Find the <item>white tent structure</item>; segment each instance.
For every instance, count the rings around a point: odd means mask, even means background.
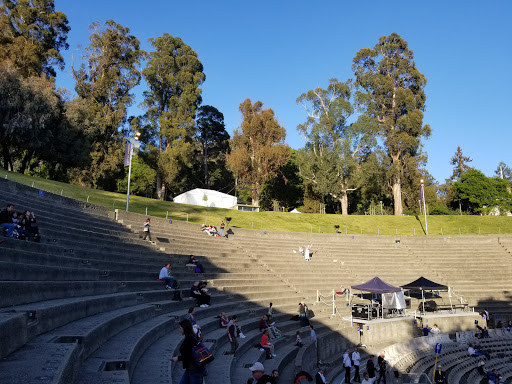
[[[196,189],[191,190],[174,197],[174,202],[178,203],[202,206],[221,208],[230,208],[234,207],[237,203],[237,198],[233,196],[220,192],[212,190],[196,188]]]

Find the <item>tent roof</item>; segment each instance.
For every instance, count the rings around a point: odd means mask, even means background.
[[[448,289],[448,287],[444,285],[436,283],[424,277],[420,277],[420,278],[408,284],[401,286],[402,288],[406,290],[411,289],[434,290],[444,290]]]
[[[207,189],[196,188],[191,190],[190,190],[183,193],[175,197],[179,197],[184,195],[197,194],[195,195],[200,194],[204,197],[204,194],[212,196],[218,196],[224,198],[232,198],[236,197],[228,194],[213,190]]]
[[[401,291],[401,288],[390,285],[385,282],[378,277],[374,277],[374,278],[364,283],[350,287],[353,289],[369,292],[376,293],[384,293],[397,292]]]

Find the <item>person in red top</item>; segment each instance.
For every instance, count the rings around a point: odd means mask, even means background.
[[[277,357],[276,356],[274,353],[274,346],[273,344],[269,342],[269,333],[268,329],[265,329],[261,338],[261,345],[263,349],[268,349],[273,357]]]

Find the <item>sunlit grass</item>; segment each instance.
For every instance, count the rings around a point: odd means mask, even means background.
[[[302,214],[275,212],[242,212],[228,209],[212,208],[180,204],[135,196],[130,196],[130,211],[155,216],[178,220],[187,220],[191,222],[218,225],[223,218],[227,216],[232,217],[231,226],[235,227],[276,231],[287,231],[323,233],[335,233],[334,225],[339,225],[339,232],[349,234],[394,235],[424,235],[425,222],[423,217],[405,216],[401,217],[389,216],[379,216]],[[102,191],[10,172],[0,171],[0,177],[6,177],[11,180],[46,191],[83,201],[87,201],[106,207],[110,210],[117,209],[126,209],[126,195],[117,193]],[[487,234],[512,233],[512,217],[503,217],[455,215],[451,216],[428,216],[428,230],[430,235]]]

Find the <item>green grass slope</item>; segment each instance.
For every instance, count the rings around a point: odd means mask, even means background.
[[[395,235],[424,235],[424,217],[405,216],[401,217],[389,216],[364,216],[354,215],[348,216],[334,215],[281,213],[277,212],[241,212],[228,209],[212,208],[180,204],[135,196],[130,196],[130,211],[149,215],[193,222],[219,225],[221,220],[227,216],[232,217],[231,227],[279,231],[335,233],[334,225],[340,225],[340,232],[350,234]],[[87,188],[55,181],[9,172],[2,170],[0,176],[16,182],[46,191],[83,201],[87,201],[113,209],[126,209],[126,195]],[[429,235],[486,234],[512,233],[512,217],[470,216],[454,216],[428,216]]]

